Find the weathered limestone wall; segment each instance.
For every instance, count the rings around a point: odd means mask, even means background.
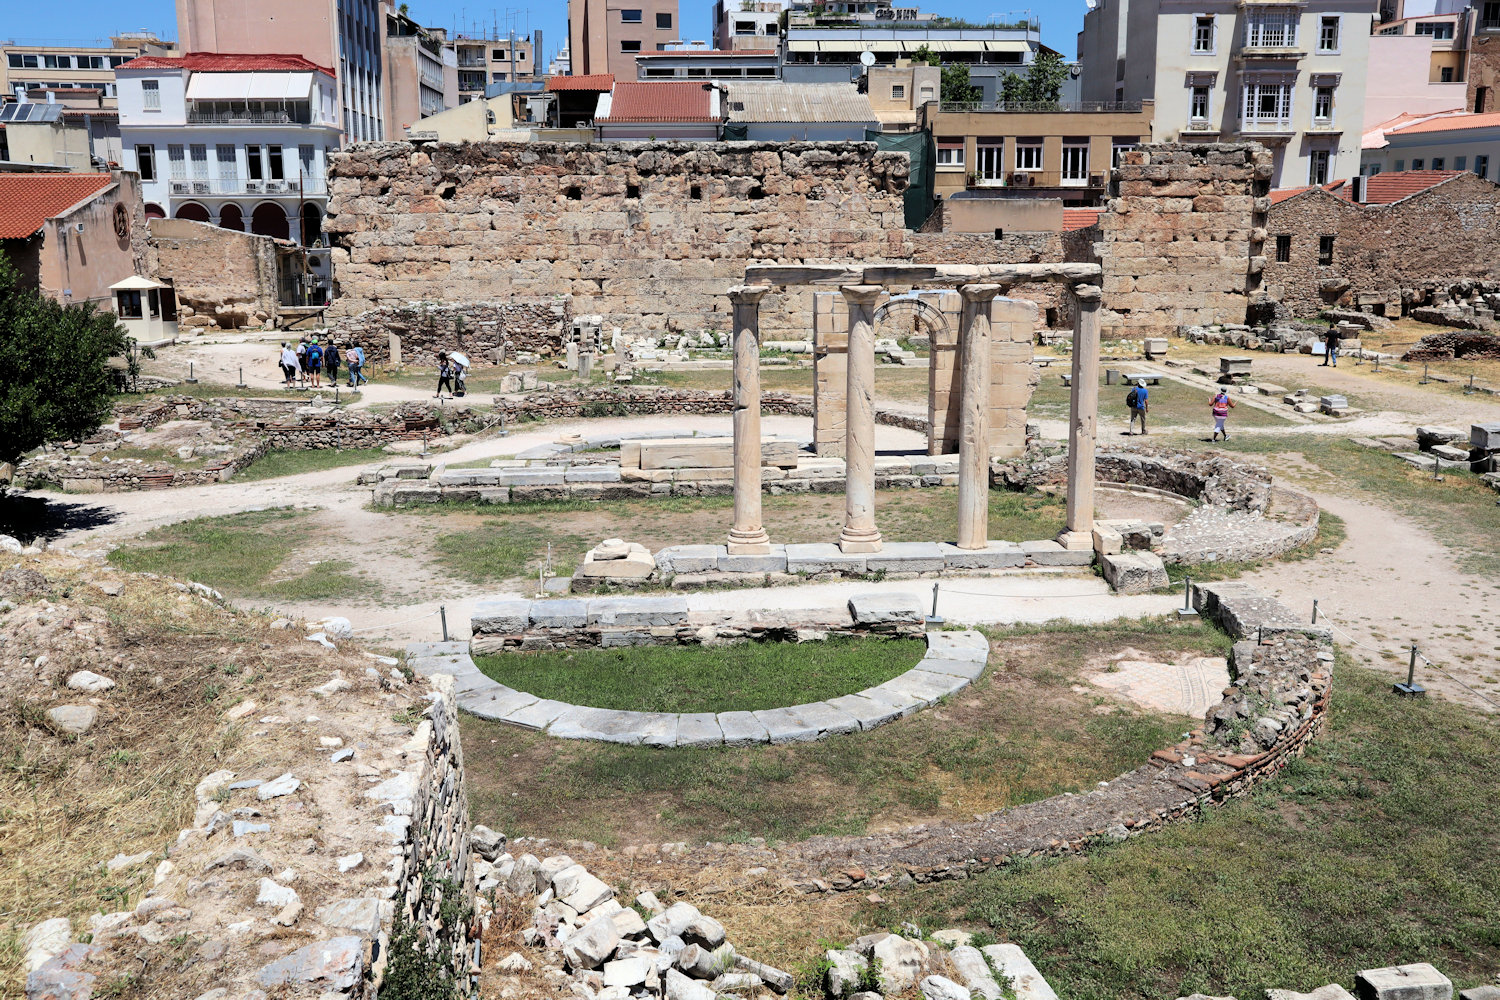
[[[462,350],[475,366],[495,364],[520,352],[530,352],[546,358],[562,352],[571,316],[571,301],[566,295],[552,298],[518,297],[513,300],[384,306],[340,319],[333,327],[334,338],[342,344],[359,345],[365,350],[367,363],[383,363],[391,359],[392,335],[398,339],[402,362],[435,366],[438,351]]]
[[[1412,290],[1467,281],[1500,278],[1500,259],[1493,250],[1500,241],[1500,187],[1469,172],[1388,205],[1359,205],[1317,188],[1275,204],[1268,214],[1265,288],[1299,316],[1314,316],[1324,309],[1361,304],[1361,300],[1378,300],[1393,319],[1404,300],[1412,304]],[[1332,265],[1319,265],[1320,237],[1334,236]],[[1278,235],[1290,236],[1289,261],[1275,260],[1275,240]]]
[[[1100,242],[1095,252],[1104,267],[1102,326],[1114,336],[1164,336],[1182,326],[1244,321],[1248,294],[1259,287],[1272,155],[1257,143],[1244,144],[1161,144],[1126,153],[1114,173],[1119,192],[1099,219]]]
[[[725,289],[739,281],[748,262],[908,259],[911,252],[902,203],[908,176],[907,158],[864,143],[745,144],[727,150],[686,143],[620,144],[440,144],[376,143],[356,146],[331,158],[328,230],[335,242],[336,317],[414,301],[493,301],[514,296],[572,295],[573,312],[604,314],[605,322],[639,330],[728,329],[731,321]],[[768,296],[761,309],[761,329],[806,329],[810,316],[806,291]]]
[[[181,219],[157,219],[150,222],[150,251],[156,276],[174,285],[179,303],[181,327],[215,326],[231,328],[274,322],[279,304],[277,255],[273,239]]]

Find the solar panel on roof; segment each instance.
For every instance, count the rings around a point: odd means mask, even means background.
[[[0,106],[0,122],[30,122],[41,123],[59,120],[63,108],[61,104],[22,103],[12,103]]]

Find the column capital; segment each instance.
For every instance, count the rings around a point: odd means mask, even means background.
[[[773,289],[768,285],[739,285],[731,287],[728,291],[728,295],[731,301],[736,304],[758,304],[762,297]]]
[[[997,283],[967,283],[959,285],[957,290],[966,301],[981,302],[990,301],[1005,291],[1005,287]]]
[[[1085,283],[1073,285],[1071,290],[1076,299],[1081,303],[1085,304],[1098,305],[1102,298],[1102,292],[1099,286]]]
[[[863,305],[872,305],[877,297],[886,290],[883,285],[841,285],[840,291],[848,301]]]

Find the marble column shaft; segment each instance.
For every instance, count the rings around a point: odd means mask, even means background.
[[[760,387],[758,311],[761,298],[771,289],[767,286],[736,286],[728,291],[733,307],[733,395],[734,517],[727,544],[729,554],[757,555],[770,553],[769,537],[762,524],[761,443],[761,391]]]
[[[991,403],[991,304],[1002,288],[999,284],[965,284],[958,289],[963,298],[959,343],[961,386],[959,444],[958,517],[957,546],[964,549],[984,549],[988,543],[989,473],[989,414]]]
[[[840,549],[845,552],[875,552],[881,549],[881,535],[875,525],[874,500],[874,455],[875,451],[874,394],[875,361],[873,328],[875,303],[883,288],[877,285],[850,285],[840,289],[846,300],[848,315],[848,340],[846,362],[846,522],[839,538]]]
[[[1080,285],[1073,288],[1076,315],[1073,341],[1069,423],[1068,479],[1065,531],[1058,538],[1067,548],[1092,548],[1095,502],[1095,456],[1099,394],[1100,325],[1099,310],[1102,292],[1096,285]]]

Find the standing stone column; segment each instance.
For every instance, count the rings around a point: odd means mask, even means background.
[[[728,291],[733,307],[734,400],[733,421],[734,487],[734,520],[728,536],[727,551],[733,555],[751,555],[770,554],[770,541],[762,524],[761,441],[761,395],[759,371],[758,309],[761,298],[771,289],[767,286],[736,286]]]
[[[1073,288],[1076,318],[1073,342],[1070,402],[1066,528],[1056,539],[1067,549],[1090,549],[1093,545],[1095,474],[1095,454],[1099,392],[1100,322],[1098,312],[1102,295],[1098,286],[1078,285]]]
[[[846,300],[848,315],[848,342],[846,360],[846,522],[838,540],[842,552],[876,552],[882,549],[881,535],[875,526],[874,507],[874,408],[873,398],[875,359],[874,353],[873,314],[875,303],[883,288],[877,285],[853,285],[840,288]]]
[[[991,303],[1001,290],[999,284],[966,284],[959,287],[963,300],[960,328],[959,359],[961,380],[957,547],[965,549],[984,549],[987,545],[989,486],[989,412],[991,405]]]

